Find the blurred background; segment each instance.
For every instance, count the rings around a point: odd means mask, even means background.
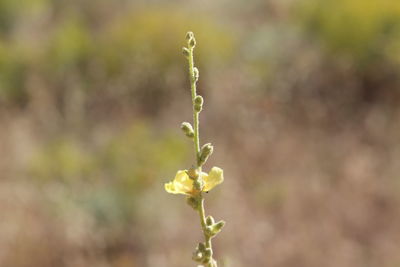
[[[202,240],[197,214],[185,204],[184,197],[167,194],[162,185],[173,178],[177,170],[188,168],[193,161],[192,143],[179,130],[181,121],[191,121],[191,104],[186,61],[181,52],[187,30],[194,31],[197,41],[195,60],[200,71],[199,92],[205,98],[205,108],[201,115],[201,141],[215,144],[215,153],[205,167],[220,166],[225,170],[225,183],[208,193],[206,203],[207,213],[228,223],[214,242],[216,256],[222,267],[259,266],[284,267],[400,267],[400,229],[400,2],[396,0],[223,0],[219,1],[103,0],[0,0],[0,267],[173,267],[194,266],[190,256],[197,242]]]

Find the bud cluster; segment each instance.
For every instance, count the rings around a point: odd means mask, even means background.
[[[194,48],[196,44],[196,40],[195,40],[193,32],[188,32],[186,35],[186,39],[188,47],[183,47],[182,51],[185,57],[186,55],[187,59],[190,55],[190,51]]]
[[[209,237],[213,237],[215,236],[221,231],[225,224],[225,221],[222,220],[216,223],[215,222],[213,217],[212,216],[208,216],[206,219],[206,233]]]
[[[212,249],[206,247],[204,243],[199,243],[197,246],[192,258],[195,261],[203,264],[207,264],[205,266],[209,267],[213,267],[217,266],[215,261],[212,257],[213,254]]]

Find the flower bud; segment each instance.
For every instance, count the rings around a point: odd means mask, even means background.
[[[213,237],[219,233],[225,224],[225,221],[219,221],[218,223],[211,225],[207,225],[205,229],[205,234],[210,237]]]
[[[201,95],[197,95],[194,100],[195,104],[202,105],[203,105],[204,100],[202,96]]]
[[[184,47],[182,48],[182,52],[185,57],[189,57],[190,56],[190,52],[188,48]]]
[[[194,81],[197,82],[199,78],[199,71],[197,67],[194,67],[193,70],[194,74],[193,72],[194,76]]]
[[[187,137],[192,138],[194,137],[194,132],[193,128],[190,123],[186,122],[184,122],[181,124],[181,128],[183,132],[184,132]]]
[[[213,145],[212,147],[211,143],[206,143],[208,144],[203,145],[203,147],[201,148],[199,160],[199,166],[201,166],[207,161],[208,157],[212,154],[213,150]]]
[[[194,100],[194,109],[196,112],[200,112],[202,110],[202,106],[204,101],[202,96],[198,95],[197,95]]]
[[[205,229],[205,234],[208,236],[212,237],[214,235],[213,232],[213,227],[211,226],[206,226]]]
[[[204,250],[204,256],[210,258],[212,255],[212,250],[209,248],[208,248]]]
[[[212,256],[212,250],[209,248],[208,248],[204,250],[204,258],[203,263],[208,263],[210,260]]]
[[[202,108],[202,106],[200,105],[195,104],[194,107],[195,112],[201,112]]]
[[[191,38],[194,38],[194,36],[193,32],[189,31],[190,32],[187,32],[185,37],[188,42]]]
[[[211,216],[207,216],[206,221],[206,225],[209,226],[213,225],[215,223],[214,218],[210,215]]]
[[[221,221],[223,220],[220,221],[212,226],[212,231],[213,235],[215,235],[221,231],[225,224],[225,221]]]
[[[217,264],[215,260],[214,259],[210,259],[210,260],[205,267],[217,267]]]
[[[188,44],[189,48],[194,48],[196,44],[196,39],[195,41],[194,35],[189,39]]]
[[[198,244],[196,249],[201,252],[205,252],[204,251],[206,248],[204,243],[198,243]]]
[[[202,262],[203,258],[203,253],[199,252],[197,252],[197,251],[193,253],[192,259],[197,262]]]
[[[198,244],[194,253],[193,254],[192,259],[198,262],[202,262],[204,261],[205,253],[206,248],[204,243],[198,243]]]

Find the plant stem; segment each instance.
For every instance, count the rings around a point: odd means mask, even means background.
[[[188,58],[189,64],[189,71],[191,87],[191,91],[193,110],[194,137],[193,139],[194,141],[195,154],[196,164],[196,168],[201,175],[201,167],[199,163],[200,153],[200,148],[199,125],[199,112],[195,110],[195,99],[197,95],[196,88],[196,80],[194,72],[194,61],[193,52],[194,48],[192,46],[189,50],[189,54]],[[198,210],[201,225],[205,240],[205,244],[206,248],[212,249],[211,237],[206,233],[206,222],[204,204],[204,198],[201,192],[199,194],[200,204]]]
[[[212,249],[211,238],[211,237],[207,235],[205,231],[206,227],[205,211],[204,206],[204,199],[201,195],[201,203],[199,208],[199,212],[201,224],[203,231],[205,239],[205,244],[206,248],[208,248]]]
[[[194,132],[194,136],[193,141],[194,139],[195,156],[196,162],[196,166],[201,172],[201,168],[198,164],[199,159],[200,155],[199,128],[199,112],[196,111],[194,105],[195,107],[195,97],[197,96],[196,87],[196,81],[194,75],[194,64],[193,49],[195,48],[190,48],[189,51],[189,55],[188,59],[189,63],[189,72],[191,87],[192,104],[193,108],[193,116]]]

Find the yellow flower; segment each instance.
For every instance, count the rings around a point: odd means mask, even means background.
[[[194,193],[195,191],[193,187],[193,180],[189,178],[188,174],[187,174],[186,170],[179,170],[176,175],[173,181],[165,184],[165,189],[168,193],[177,194],[181,194],[190,195]],[[201,176],[203,180],[204,184],[202,191],[209,191],[217,185],[223,182],[224,178],[222,169],[217,167],[213,167],[209,173],[201,172]]]

